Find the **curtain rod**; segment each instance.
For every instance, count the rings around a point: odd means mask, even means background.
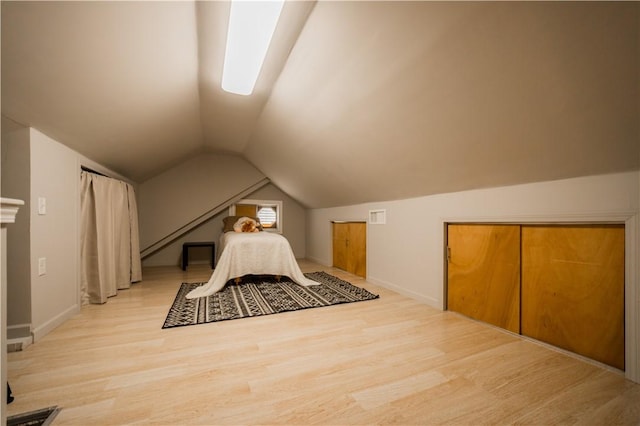
[[[110,177],[104,174],[94,170],[85,166],[81,166],[81,170],[91,173],[99,175],[105,177]]]

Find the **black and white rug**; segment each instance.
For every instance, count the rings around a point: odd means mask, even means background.
[[[278,281],[272,276],[256,276],[244,277],[240,284],[235,284],[231,280],[221,291],[210,296],[193,299],[186,299],[185,295],[195,288],[206,283],[182,283],[162,328],[168,328],[271,314],[375,299],[380,297],[325,272],[314,272],[304,274],[309,278],[320,283],[319,285],[306,287],[297,284],[287,277],[283,277]]]

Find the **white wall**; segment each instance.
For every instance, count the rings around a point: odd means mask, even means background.
[[[281,214],[283,234],[289,242],[296,258],[306,258],[306,209],[295,200],[286,194],[275,185],[270,184],[260,189],[246,198],[250,199],[269,200],[280,200],[283,202]]]
[[[435,307],[443,308],[444,256],[444,222],[450,221],[540,221],[569,219],[574,220],[583,216],[628,213],[638,215],[638,172],[634,172],[497,188],[453,193],[401,200],[308,211],[307,257],[328,266],[331,262],[331,220],[366,220],[369,209],[387,209],[387,225],[368,225],[367,232],[368,280],[379,283],[421,300]]]
[[[222,221],[223,217],[229,215],[225,212],[215,216],[169,244],[161,249],[144,258],[142,262],[143,267],[158,266],[174,266],[181,265],[182,246],[184,242],[204,242],[211,241],[218,244]],[[189,250],[190,264],[208,263],[210,258],[210,253],[209,248],[193,248]],[[219,247],[216,247],[217,257],[220,254]]]
[[[627,320],[626,328],[627,344],[627,378],[640,381],[640,364],[637,331],[640,327],[640,288],[637,257],[640,252],[640,172],[623,173],[445,194],[402,200],[324,209],[309,210],[307,217],[307,258],[326,265],[331,265],[331,220],[367,219],[369,209],[387,209],[387,225],[367,225],[367,280],[420,300],[441,310],[444,305],[445,255],[445,222],[507,222],[612,221],[626,223],[626,252],[627,274],[625,285]]]
[[[203,154],[192,158],[140,184],[138,192],[138,202],[140,225],[140,247],[144,249],[232,197],[242,190],[258,182],[266,176],[241,157],[230,155]]]
[[[174,231],[255,183],[263,179],[264,175],[239,156],[204,154],[193,158],[139,185],[139,209],[141,244],[143,249],[163,237]],[[283,201],[284,236],[289,240],[295,256],[299,258],[305,257],[306,241],[305,223],[306,217],[305,208],[271,183],[245,197],[245,198]],[[222,227],[222,220],[229,213],[225,210],[143,260],[143,266],[179,265],[181,261],[182,246],[183,242],[210,241],[218,242]],[[208,249],[190,249],[190,263],[207,263],[209,256]]]
[[[7,272],[12,278],[8,300],[12,314],[9,330],[15,327],[16,334],[10,337],[22,340],[32,335],[36,341],[80,310],[79,284],[79,222],[80,202],[79,185],[81,164],[117,178],[123,178],[34,129],[17,126],[2,135],[2,186],[3,196],[19,197],[25,201],[11,234],[15,234],[8,242],[8,254],[12,255]],[[46,275],[38,275],[38,258],[46,258]],[[46,214],[38,215],[38,200],[41,196],[46,199]]]
[[[30,207],[31,227],[31,294],[32,328],[35,340],[47,333],[79,310],[78,271],[79,267],[78,260],[79,234],[78,230],[79,210],[79,178],[80,174],[79,157],[77,153],[34,129],[30,129],[31,151],[31,186]],[[38,214],[38,197],[46,198],[46,214],[42,215]],[[46,258],[46,275],[38,275],[38,258]]]
[[[246,197],[246,198],[268,200],[283,200],[283,219],[284,225],[283,234],[289,241],[296,258],[304,258],[306,246],[306,231],[305,227],[306,211],[299,203],[291,198],[274,185],[269,184]],[[157,252],[149,256],[143,260],[143,266],[154,266],[177,265],[181,264],[182,243],[186,242],[212,241],[218,244],[222,228],[222,219],[228,215],[228,210],[225,210]],[[189,252],[190,264],[203,263],[208,263],[210,254],[209,248],[192,248]],[[217,247],[217,256],[221,253]]]

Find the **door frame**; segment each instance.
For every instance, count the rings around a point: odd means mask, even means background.
[[[542,225],[625,224],[625,280],[624,284],[625,354],[626,363],[624,373],[625,379],[640,383],[640,339],[638,335],[640,331],[640,278],[638,274],[638,257],[640,253],[639,220],[637,212],[628,212],[583,214],[577,215],[507,216],[494,216],[446,217],[442,218],[444,247],[443,248],[444,276],[443,291],[443,310],[447,310],[448,273],[447,266],[447,249],[448,243],[447,230],[448,224],[499,224]]]

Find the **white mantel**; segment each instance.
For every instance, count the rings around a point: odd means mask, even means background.
[[[15,199],[5,198],[0,198],[1,210],[0,218],[1,228],[1,248],[0,252],[1,264],[1,285],[0,318],[1,323],[0,332],[1,336],[0,343],[1,364],[0,377],[0,400],[1,406],[0,425],[6,424],[7,378],[7,334],[6,330],[7,324],[7,308],[6,255],[6,246],[7,224],[15,223],[16,216],[20,207],[24,205],[24,201]]]
[[[1,214],[0,221],[2,224],[15,222],[15,218],[20,206],[24,205],[24,201],[15,199],[7,198],[0,198],[1,204]]]

